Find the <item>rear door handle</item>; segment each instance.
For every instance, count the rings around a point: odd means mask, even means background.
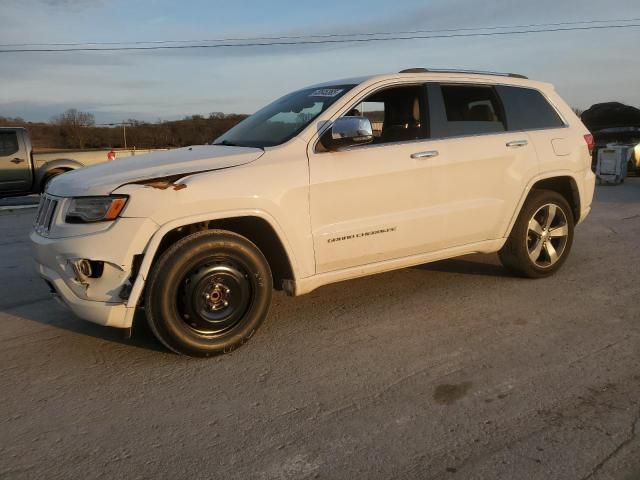
[[[506,146],[512,148],[514,148],[526,146],[528,145],[528,141],[526,140],[516,140],[518,141],[513,141],[506,143]]]
[[[423,159],[437,157],[439,154],[439,152],[434,150],[435,151],[427,151],[419,152],[411,154],[411,158],[416,159]]]
[[[18,164],[25,161],[24,159],[19,158],[15,158],[10,161],[13,162],[11,163]]]

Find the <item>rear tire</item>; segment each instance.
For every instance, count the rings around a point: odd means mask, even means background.
[[[572,246],[574,233],[574,219],[572,209],[564,197],[557,192],[546,190],[533,190],[527,199],[504,246],[499,252],[499,258],[506,269],[518,275],[530,278],[540,278],[549,276],[556,272],[565,262],[570,252]]]
[[[148,281],[145,298],[146,317],[150,327],[156,337],[168,348],[177,353],[191,356],[204,357],[230,352],[248,341],[265,319],[271,302],[272,290],[272,276],[268,263],[259,249],[246,238],[231,232],[220,230],[209,230],[191,235],[179,241],[162,254],[152,270]]]

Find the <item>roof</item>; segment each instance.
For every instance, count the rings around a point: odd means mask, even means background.
[[[424,68],[418,67],[420,68],[412,68],[401,70],[399,73],[459,73],[475,75],[483,75],[507,77],[515,78],[528,79],[528,77],[520,74],[512,73],[508,73],[489,71],[462,70],[460,69],[430,69]]]
[[[519,74],[494,72],[489,72],[466,70],[430,69],[413,68],[394,73],[380,74],[340,79],[320,83],[309,86],[308,88],[319,88],[340,85],[358,85],[368,82],[374,83],[387,80],[405,78],[422,78],[426,81],[476,80],[480,79],[487,82],[496,83],[502,83],[525,86],[543,86],[545,82],[536,81]]]

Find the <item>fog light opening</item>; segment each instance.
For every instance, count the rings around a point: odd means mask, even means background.
[[[100,278],[102,275],[104,271],[104,262],[102,261],[98,261],[88,260],[91,270],[91,274],[88,276],[91,278]]]
[[[69,263],[73,269],[76,281],[83,283],[88,278],[100,278],[104,271],[104,262],[85,259],[74,259],[69,261]]]

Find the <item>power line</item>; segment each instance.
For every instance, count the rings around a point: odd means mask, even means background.
[[[112,47],[103,48],[95,47],[46,48],[0,49],[0,53],[42,53],[65,52],[76,52],[85,51],[89,52],[102,51],[134,51],[157,50],[186,49],[226,48],[249,47],[286,46],[332,44],[377,42],[407,40],[479,37],[515,35],[558,32],[610,29],[619,29],[640,27],[640,23],[636,24],[612,25],[595,25],[582,27],[552,28],[520,30],[515,30],[503,32],[487,32],[465,33],[442,35],[421,35],[388,37],[333,39],[286,41],[255,42],[247,43],[229,43],[182,45],[164,45],[146,46]]]
[[[428,30],[391,31],[381,32],[346,33],[320,34],[314,34],[290,36],[239,37],[211,39],[171,40],[102,42],[43,43],[22,43],[0,44],[0,48],[11,47],[30,47],[34,46],[53,47],[103,46],[120,45],[146,45],[190,43],[234,42],[247,41],[251,42],[256,41],[297,40],[316,38],[330,38],[363,37],[397,35],[406,35],[455,32],[463,32],[487,30],[515,29],[520,28],[552,27],[604,23],[639,22],[640,18],[631,18],[629,19],[590,20],[549,23],[526,24],[520,25],[509,25],[482,27]]]

